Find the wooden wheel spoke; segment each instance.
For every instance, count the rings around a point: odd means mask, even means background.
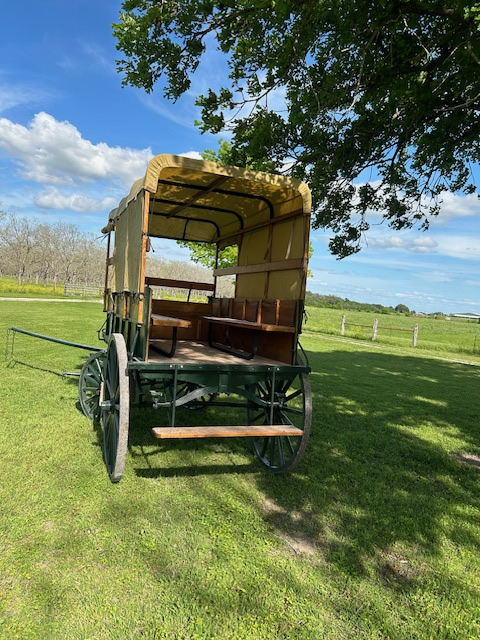
[[[291,401],[293,399],[297,397],[302,393],[302,389],[298,389],[292,393],[288,396],[285,397],[285,402],[287,403]]]
[[[271,437],[273,438],[270,438],[271,444],[270,442],[269,458],[270,466],[274,467],[275,455],[275,437]]]
[[[259,391],[259,395],[261,399],[263,399],[269,396],[269,393],[267,389],[260,384],[262,383],[257,383],[257,390]]]
[[[263,458],[265,457],[266,452],[268,445],[269,439],[271,439],[267,436],[268,437],[264,437],[264,440],[263,445],[261,451],[260,457]]]
[[[283,467],[285,463],[284,454],[283,450],[282,437],[276,437],[275,439],[276,441],[278,454],[279,462],[279,467]]]
[[[109,379],[106,379],[105,382],[106,389],[108,392],[108,397],[112,397],[113,396],[113,392],[111,382]]]
[[[252,416],[251,421],[251,422],[255,423],[256,422],[260,419],[262,418],[265,419],[265,412],[266,411],[262,410],[255,416]]]
[[[288,418],[283,411],[280,411],[279,413],[281,420],[280,418],[280,423],[283,424],[288,424],[293,426],[297,426]]]
[[[286,440],[287,446],[290,452],[290,456],[294,454],[294,448],[292,444],[290,436],[285,436]]]
[[[283,406],[282,409],[285,412],[287,412],[298,415],[304,415],[304,411],[300,409],[295,408],[286,406]]]

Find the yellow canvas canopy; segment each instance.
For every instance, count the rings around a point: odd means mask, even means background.
[[[214,243],[220,248],[234,244],[239,246],[238,266],[231,269],[216,270],[215,275],[237,274],[236,297],[247,297],[296,299],[304,295],[311,195],[306,184],[291,178],[172,155],[159,155],[150,160],[144,177],[134,183],[129,193],[110,214],[103,232],[115,231],[115,248],[111,263],[113,267],[112,290],[116,292],[138,292],[143,290],[145,254],[147,236],[188,241]]]

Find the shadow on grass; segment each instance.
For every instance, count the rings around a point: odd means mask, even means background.
[[[253,462],[249,464],[225,464],[219,465],[219,464],[204,466],[184,466],[170,467],[162,469],[154,468],[136,468],[135,473],[138,477],[149,478],[174,477],[190,477],[218,475],[245,474],[262,473],[256,464]]]
[[[463,451],[479,452],[478,408],[472,402],[472,390],[478,383],[478,369],[453,363],[370,352],[333,351],[320,354],[309,352],[314,407],[312,435],[304,458],[294,474],[276,477],[263,469],[257,461],[244,463],[251,450],[246,439],[225,442],[181,440],[156,444],[150,430],[153,425],[168,424],[166,415],[148,408],[132,408],[129,448],[136,476],[148,479],[226,475],[230,476],[230,487],[236,474],[249,474],[264,496],[263,504],[259,506],[262,518],[290,545],[300,540],[322,554],[323,558],[346,574],[362,576],[378,553],[383,557],[378,566],[378,577],[393,588],[408,589],[415,580],[404,572],[401,558],[396,557],[395,545],[417,545],[423,553],[436,554],[443,536],[470,547],[478,547],[480,540],[471,532],[459,531],[447,521],[462,523],[457,511],[468,505],[480,507],[480,477],[475,469],[460,465],[453,456]],[[230,410],[219,412],[210,407],[204,412],[182,411],[182,424],[241,424],[245,417]],[[185,460],[185,466],[178,466],[179,452]],[[196,464],[199,456],[204,457],[201,466]],[[97,429],[98,440],[101,445],[101,430]],[[229,464],[237,456],[239,464]]]
[[[425,552],[435,554],[444,535],[455,541],[455,531],[448,531],[448,518],[458,519],[458,511],[469,505],[480,507],[480,477],[474,469],[459,466],[452,455],[466,447],[471,451],[479,451],[478,407],[472,403],[473,390],[478,383],[478,369],[450,363],[376,353],[333,351],[321,355],[309,354],[313,372],[311,378],[314,401],[314,416],[312,434],[306,454],[297,472],[288,477],[272,478],[264,474],[258,477],[258,483],[268,500],[264,518],[285,536],[300,530],[322,550],[325,558],[347,573],[362,575],[365,571],[365,560],[372,557],[380,550],[386,553],[397,544],[417,545]],[[480,544],[475,536],[464,533],[462,543],[474,548]],[[389,571],[387,560],[382,570],[389,580],[398,573],[398,563]]]
[[[321,354],[310,353],[314,414],[312,434],[305,456],[294,475],[274,476],[262,470],[257,463],[231,467],[231,474],[252,473],[265,496],[264,518],[285,537],[298,535],[307,536],[329,561],[348,573],[363,574],[365,558],[398,543],[418,544],[425,551],[435,553],[445,529],[443,522],[450,512],[464,505],[479,505],[479,477],[457,463],[452,457],[466,446],[472,452],[479,452],[478,410],[472,403],[472,390],[478,382],[478,369],[456,364],[380,353],[334,351]],[[198,476],[228,472],[228,465],[171,467],[156,468],[160,451],[179,450],[186,455],[192,451],[208,453],[213,444],[196,441],[179,441],[154,447],[149,426],[162,423],[154,412],[141,411],[132,415],[131,452],[135,458],[143,448],[145,468],[136,468],[136,474],[143,477]],[[198,423],[215,424],[209,411],[201,419],[197,412],[191,418]],[[221,445],[237,452],[245,445],[245,441]],[[388,561],[382,570],[392,581],[396,568],[389,572]],[[479,545],[480,540],[465,537],[467,545]]]

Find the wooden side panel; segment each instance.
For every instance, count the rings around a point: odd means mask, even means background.
[[[279,300],[278,317],[278,324],[291,326],[295,326],[296,322],[297,313],[298,301],[294,300]]]
[[[214,283],[205,283],[189,281],[177,280],[162,278],[153,277],[147,276],[145,279],[146,284],[153,286],[161,286],[174,288],[178,288],[189,289],[197,291],[214,291]]]
[[[221,298],[220,301],[220,314],[219,312],[220,317],[229,317],[230,305],[230,303],[231,299],[227,298]]]
[[[232,308],[231,315],[230,317],[243,320],[244,319],[245,305],[245,300],[239,299],[232,299]]]
[[[253,321],[253,322],[257,320],[259,301],[257,300],[251,300],[247,299],[246,301],[245,316],[245,320],[249,321]]]
[[[263,300],[261,303],[260,322],[270,324],[279,324],[277,321],[277,301],[273,300]]]

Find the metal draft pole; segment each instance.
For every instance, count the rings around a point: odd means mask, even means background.
[[[36,338],[76,348],[83,349],[90,351],[104,351],[105,349],[101,347],[97,346],[86,345],[81,343],[78,343],[36,333],[18,328],[14,327],[8,328],[13,334],[18,333],[30,336]]]

